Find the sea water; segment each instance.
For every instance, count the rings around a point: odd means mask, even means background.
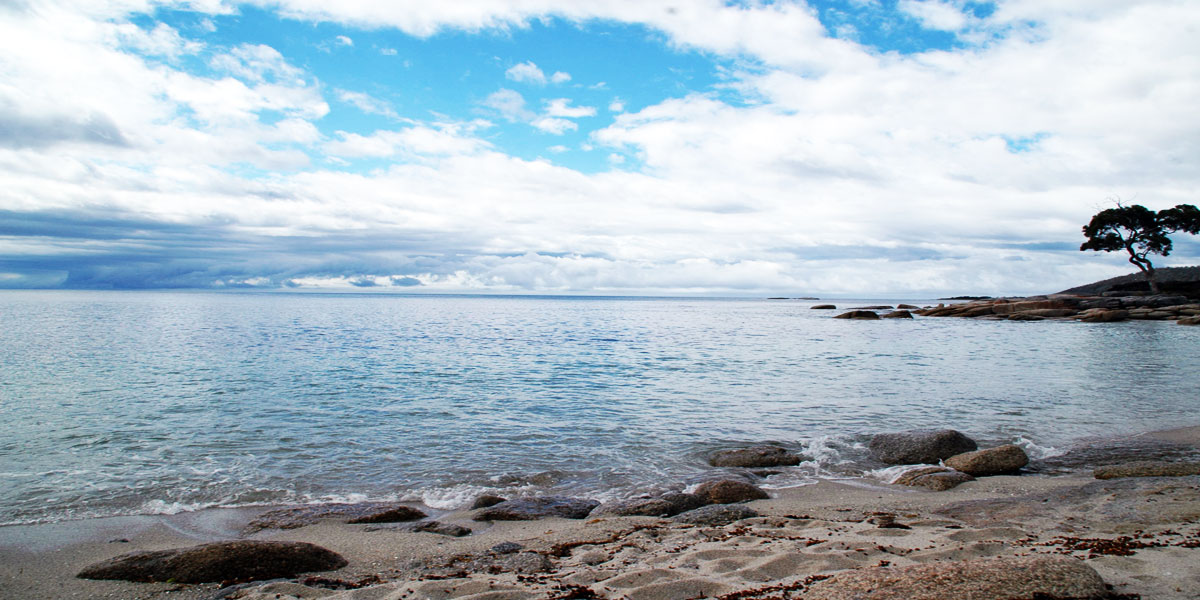
[[[1163,322],[1088,324],[1066,321],[1012,322],[951,318],[868,321],[834,320],[835,311],[811,310],[812,300],[534,297],[265,293],[0,291],[0,524],[27,523],[99,516],[174,512],[214,506],[370,500],[412,500],[440,508],[459,508],[480,493],[516,494],[565,493],[603,499],[684,486],[711,472],[705,456],[718,449],[770,441],[804,454],[805,462],[764,479],[768,488],[862,475],[880,466],[869,460],[865,446],[873,433],[920,427],[954,427],[987,445],[1019,441],[1037,457],[1080,438],[1196,424],[1200,398],[1200,329]],[[836,301],[845,309],[865,302]]]

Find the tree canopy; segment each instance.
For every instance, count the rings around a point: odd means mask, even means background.
[[[1143,272],[1153,293],[1159,293],[1159,287],[1154,275],[1154,269],[1149,256],[1153,254],[1168,256],[1173,247],[1169,235],[1178,232],[1194,234],[1200,233],[1200,209],[1193,205],[1182,204],[1155,212],[1140,205],[1123,206],[1118,202],[1117,207],[1098,212],[1082,230],[1087,241],[1081,245],[1080,250],[1111,251],[1125,250],[1129,255],[1129,261]]]

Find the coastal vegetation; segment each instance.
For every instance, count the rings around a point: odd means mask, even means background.
[[[1200,233],[1200,209],[1193,205],[1183,204],[1155,212],[1140,205],[1123,205],[1117,200],[1117,207],[1098,212],[1082,230],[1087,241],[1080,246],[1081,251],[1089,250],[1110,252],[1124,250],[1129,254],[1129,262],[1138,267],[1143,273],[1152,293],[1157,294],[1161,292],[1150,256],[1154,254],[1168,256],[1173,247],[1169,235],[1179,232],[1194,234]]]

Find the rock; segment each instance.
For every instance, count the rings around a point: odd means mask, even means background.
[[[639,498],[617,501],[604,504],[593,511],[592,516],[643,516],[668,517],[700,507],[706,504],[704,500],[695,494],[677,493],[671,493],[655,498]]]
[[[409,531],[430,533],[454,537],[462,537],[472,533],[472,529],[459,525],[442,523],[438,521],[429,521],[412,525],[408,529]]]
[[[831,304],[822,304],[820,305],[815,305],[811,307],[811,309],[818,310],[829,310],[836,309],[836,306]]]
[[[1011,473],[1017,471],[1029,463],[1029,458],[1022,448],[1012,444],[960,454],[945,459],[944,465],[976,477]]]
[[[1077,320],[1084,322],[1115,322],[1127,320],[1130,316],[1129,311],[1117,309],[1089,309],[1077,316]]]
[[[472,517],[475,521],[500,521],[533,520],[549,517],[557,517],[573,519],[581,519],[587,517],[590,512],[601,503],[595,501],[561,496],[546,496],[542,497],[512,499],[483,509]]]
[[[679,514],[673,520],[677,522],[708,526],[722,526],[743,519],[761,516],[757,512],[743,505],[727,504],[719,504],[702,507]]]
[[[878,314],[872,311],[864,310],[853,310],[836,316],[833,318],[838,319],[872,320],[876,320],[880,318]]]
[[[868,567],[839,572],[827,579],[813,583],[802,597],[806,600],[942,600],[952,598],[969,598],[973,600],[1006,600],[1044,598],[1097,599],[1110,597],[1100,575],[1081,560],[1067,556],[1040,555],[1036,556],[964,560],[911,565],[902,567]]]
[[[907,310],[898,310],[882,315],[881,318],[888,319],[894,319],[898,318],[909,319],[914,319],[913,315]]]
[[[1101,466],[1093,470],[1094,478],[1103,480],[1110,479],[1132,477],[1174,477],[1196,475],[1200,475],[1200,462],[1137,461],[1122,464]]]
[[[702,483],[696,490],[695,494],[709,504],[728,504],[769,498],[768,494],[758,487],[748,483],[732,480],[719,480]]]
[[[891,310],[894,308],[890,305],[874,305],[870,306],[864,306],[854,307],[850,310],[869,310],[873,311],[884,310]]]
[[[428,515],[420,510],[406,506],[398,506],[392,508],[355,518],[347,521],[348,524],[377,523],[390,523],[412,521],[426,518]]]
[[[512,554],[524,549],[524,546],[518,543],[509,541],[511,542],[503,542],[495,545],[490,548],[490,552],[497,554]]]
[[[244,529],[247,534],[266,529],[292,529],[314,524],[324,519],[339,518],[355,522],[359,519],[399,509],[416,510],[396,503],[369,502],[350,504],[326,504],[290,507],[272,510],[264,513],[252,520]]]
[[[1177,320],[1177,324],[1182,325],[1200,325],[1200,316],[1191,316]]]
[[[745,467],[752,468],[763,467],[792,466],[801,463],[801,458],[781,447],[764,445],[745,448],[718,451],[709,458],[710,465],[717,467]]]
[[[932,466],[910,470],[900,475],[892,484],[914,487],[924,487],[936,491],[944,491],[966,482],[975,480],[973,476],[953,469],[937,466]]]
[[[992,305],[993,312],[996,314],[1008,314],[1038,310],[1053,309],[1069,309],[1073,308],[1067,301],[1059,299],[1060,300],[1047,300],[1004,302],[998,302]]]
[[[903,432],[878,434],[873,437],[869,445],[871,454],[875,459],[888,464],[935,464],[944,459],[959,454],[977,449],[977,443],[956,430],[945,429],[943,430],[912,430]]]
[[[238,540],[212,543],[181,549],[136,552],[123,555],[88,566],[76,576],[87,579],[122,580],[144,582],[204,583],[237,580],[257,580],[290,577],[306,572],[336,570],[349,564],[344,558],[329,550],[309,543],[294,542]]]
[[[495,495],[481,495],[475,499],[470,509],[472,510],[489,507],[506,501],[506,499]]]
[[[902,303],[897,305],[896,309],[913,310],[918,309],[919,307],[912,305]]]

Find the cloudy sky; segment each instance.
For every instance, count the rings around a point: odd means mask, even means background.
[[[251,0],[0,0],[0,287],[325,289],[448,292],[872,296],[1046,293],[1133,270],[1121,256],[1078,252],[1081,225],[1116,198],[1157,209],[1200,201],[1200,6],[1195,0],[817,0],[726,2],[715,0]],[[1163,265],[1200,264],[1200,242],[1182,238]]]

